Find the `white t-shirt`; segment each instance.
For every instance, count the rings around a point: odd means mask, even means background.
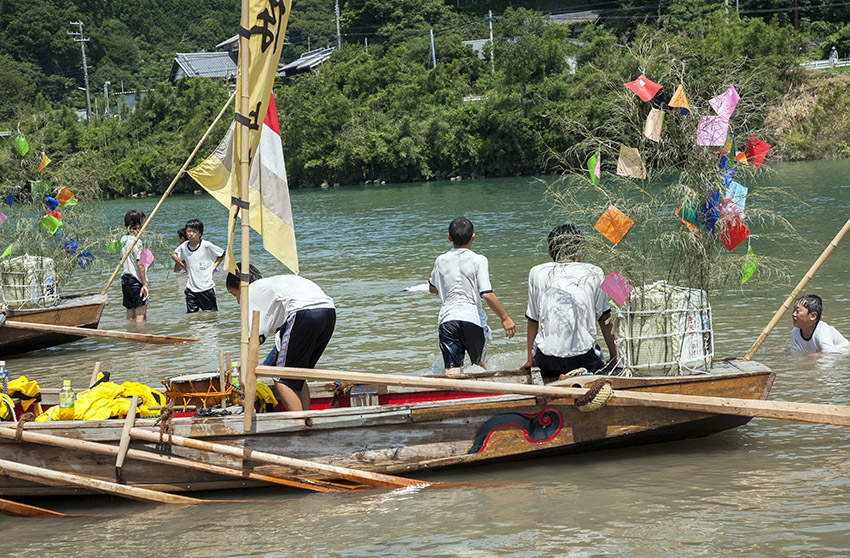
[[[187,288],[193,292],[203,292],[215,287],[213,276],[215,260],[224,253],[223,249],[201,238],[198,248],[194,250],[190,249],[188,240],[176,248],[174,252],[186,265],[188,277]]]
[[[481,305],[481,295],[492,291],[489,276],[488,259],[466,248],[453,248],[436,259],[429,281],[438,291],[442,304],[438,321],[441,325],[444,321],[455,320],[471,322],[482,327],[486,327],[486,316]]]
[[[599,288],[605,276],[600,268],[591,264],[579,262],[551,262],[536,266],[529,272],[528,303],[526,317],[540,323],[535,341],[537,348],[545,355],[564,358],[584,354],[592,348],[595,338],[597,320],[610,308],[607,295]]]
[[[823,321],[819,321],[816,325],[811,338],[807,340],[803,337],[800,329],[795,327],[791,333],[791,350],[809,353],[825,352],[830,353],[838,353],[846,351],[850,348],[850,342],[845,338],[833,327]]]
[[[249,317],[257,309],[260,313],[259,334],[266,337],[273,333],[286,321],[290,314],[300,310],[326,308],[335,308],[333,299],[325,294],[321,288],[312,281],[297,275],[280,275],[258,280],[249,285]]]
[[[124,261],[123,268],[123,273],[132,275],[133,277],[141,282],[141,277],[138,268],[138,261],[143,248],[141,240],[134,245],[132,254]],[[120,241],[123,245],[120,254],[122,258],[135,237],[135,234],[129,234],[121,237]]]

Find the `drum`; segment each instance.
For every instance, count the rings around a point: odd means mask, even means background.
[[[221,390],[220,375],[218,371],[213,372],[206,372],[172,377],[162,381],[166,389],[165,394],[168,400],[174,402],[175,406],[181,406],[184,410],[190,406],[206,408],[214,406],[220,402],[223,397],[227,397],[231,392],[229,373],[225,373],[225,389]]]

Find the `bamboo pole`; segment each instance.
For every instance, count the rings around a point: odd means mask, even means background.
[[[263,474],[244,469],[237,469],[196,461],[191,459],[130,448],[126,453],[127,458],[172,466],[250,480],[322,492],[344,492],[360,488],[293,476],[286,476]],[[38,444],[103,455],[118,458],[121,449],[113,445],[36,432],[24,429],[22,433],[22,440],[27,443]],[[10,427],[0,427],[0,437],[12,440],[16,439],[16,430]]]
[[[212,123],[203,135],[170,184],[161,197],[158,203],[137,232],[131,244],[111,275],[101,293],[101,295],[106,295],[110,286],[123,266],[124,262],[132,252],[140,237],[145,231],[167,197],[170,194],[177,182],[183,175],[204,142],[215,126],[219,121],[229,106],[235,96],[235,92],[230,97]]]
[[[822,264],[834,250],[850,228],[850,218],[848,220],[822,253],[806,273],[766,326],[742,360],[746,361],[750,361],[787,310],[790,308],[796,298]]]
[[[243,411],[244,415],[243,424],[243,432],[250,432],[252,425],[252,421],[254,410],[254,403],[256,395],[257,379],[255,374],[255,370],[258,364],[259,346],[259,311],[254,311],[253,316],[250,341],[247,356],[247,360],[242,362],[242,376],[241,380],[244,394]]]
[[[626,390],[615,390],[608,405],[655,407],[709,413],[778,419],[834,425],[850,426],[850,407],[846,406],[761,400],[687,395]],[[260,377],[273,376],[313,380],[329,380],[352,383],[376,384],[502,394],[514,394],[574,399],[585,394],[587,390],[583,388],[518,384],[499,382],[481,382],[473,380],[363,373],[295,368],[258,366],[255,374]]]
[[[0,460],[0,471],[14,478],[34,479],[50,484],[58,483],[64,485],[71,485],[132,499],[150,502],[177,504],[193,504],[204,503],[203,500],[142,488],[123,485],[100,479],[77,474],[62,472],[5,460]]]
[[[330,477],[363,483],[371,486],[388,487],[427,486],[435,484],[380,473],[370,472],[312,461],[252,450],[175,435],[167,438],[170,443],[183,447],[240,458],[244,460],[258,461],[326,475]],[[131,437],[149,441],[159,441],[159,433],[136,427],[131,430]]]
[[[95,337],[127,341],[151,344],[180,344],[200,341],[198,339],[161,335],[136,333],[68,326],[11,320],[6,320],[0,327],[7,327],[11,329],[28,330],[89,337]]]
[[[226,374],[224,366],[224,359],[223,350],[219,349],[218,353],[219,361],[219,368],[220,392],[226,392],[228,386],[226,384]],[[226,408],[228,403],[226,395],[221,399],[220,406],[223,410]]]
[[[94,365],[92,375],[90,381],[89,388],[93,387],[97,380],[101,370],[101,361],[96,361]]]
[[[252,367],[249,362],[249,290],[250,258],[250,209],[242,209],[241,214],[241,253],[240,280],[240,361],[243,370],[248,370]],[[250,77],[249,73],[250,47],[249,37],[244,34],[239,34],[239,84],[240,98],[239,113],[246,118],[250,112]],[[249,126],[237,122],[237,130],[239,134],[239,142],[234,142],[241,150],[237,154],[239,163],[238,176],[240,189],[239,194],[241,202],[249,202],[250,155],[248,151],[249,141]],[[250,29],[250,0],[241,0],[241,16],[240,25],[242,29]],[[245,424],[250,426],[250,418],[247,411],[247,407],[253,408],[253,399],[246,396],[246,415]]]

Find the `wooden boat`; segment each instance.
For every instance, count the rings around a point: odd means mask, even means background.
[[[17,309],[8,309],[4,311],[8,319],[25,322],[55,325],[82,327],[96,329],[107,301],[107,296],[99,294],[87,294],[62,297],[58,305],[45,308]],[[7,356],[58,345],[81,339],[81,336],[47,332],[21,330],[0,327],[0,356]]]
[[[659,408],[609,405],[590,413],[579,412],[571,398],[545,398],[523,395],[500,395],[416,388],[355,386],[347,394],[333,384],[312,383],[313,407],[311,411],[262,413],[255,415],[250,432],[243,433],[243,415],[201,418],[183,417],[171,419],[172,434],[365,471],[407,475],[440,468],[516,460],[705,436],[748,423],[749,417]],[[712,374],[645,378],[609,377],[616,390],[742,398],[755,400],[767,398],[775,374],[757,362],[718,362]],[[116,481],[115,459],[85,452],[1,438],[0,459]],[[264,483],[128,459],[122,467],[121,481],[129,485],[169,492],[175,492],[260,486]],[[39,432],[117,445],[122,435],[123,420],[27,423],[25,432]],[[264,474],[293,475],[304,473],[290,468],[172,446],[173,455]],[[82,491],[64,486],[48,486],[4,476],[0,478],[0,496],[62,495]],[[494,381],[527,384],[537,383],[533,372],[511,371],[469,375],[480,382]],[[129,447],[158,453],[155,443],[134,439]],[[136,420],[136,427],[158,432],[153,420]],[[577,376],[572,385],[585,386],[598,376]],[[48,405],[57,395],[49,392],[44,395]]]

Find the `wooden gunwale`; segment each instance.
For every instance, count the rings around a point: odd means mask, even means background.
[[[96,294],[63,296],[59,305],[45,308],[15,309],[8,309],[4,311],[8,318],[23,322],[54,325],[81,327],[94,329],[98,327],[104,308],[108,304],[107,297]],[[48,333],[0,327],[0,355],[12,355],[71,342],[82,338],[81,336],[55,333]]]
[[[211,440],[240,447],[369,471],[397,474],[427,469],[577,452],[617,446],[702,436],[744,424],[751,419],[690,411],[610,406],[595,413],[579,413],[569,399],[544,399],[521,395],[478,395],[467,398],[364,407],[346,407],[288,413],[256,414],[250,433],[242,433],[242,416],[172,419],[175,435]],[[743,367],[726,366],[733,373],[698,376],[647,378],[611,378],[617,389],[690,392],[721,396],[731,393],[744,398],[765,399],[775,374],[757,364]],[[538,413],[546,407],[556,409],[564,419],[564,427],[558,438],[545,443],[531,444],[511,429],[495,431],[489,446],[479,453],[467,453],[477,429],[492,416],[507,413]],[[129,484],[165,491],[186,491],[255,486],[260,483],[227,479],[211,474],[201,474],[126,463],[123,475]],[[116,444],[121,436],[123,421],[100,421],[28,423],[24,429]],[[109,479],[114,475],[114,464],[72,452],[62,455],[62,461],[82,473]],[[57,459],[58,454],[28,445],[0,441],[0,457],[41,462]],[[46,495],[63,493],[61,488],[34,487],[20,481],[11,483],[0,477],[0,495]],[[291,469],[221,456],[216,465],[251,468],[260,474],[298,474]],[[174,455],[201,460],[210,458],[192,450],[174,447]],[[427,390],[392,389],[387,392],[427,395]],[[153,420],[136,420],[137,428],[152,428]],[[153,445],[133,441],[131,447],[150,450]],[[575,379],[580,386],[593,379],[588,376]]]

